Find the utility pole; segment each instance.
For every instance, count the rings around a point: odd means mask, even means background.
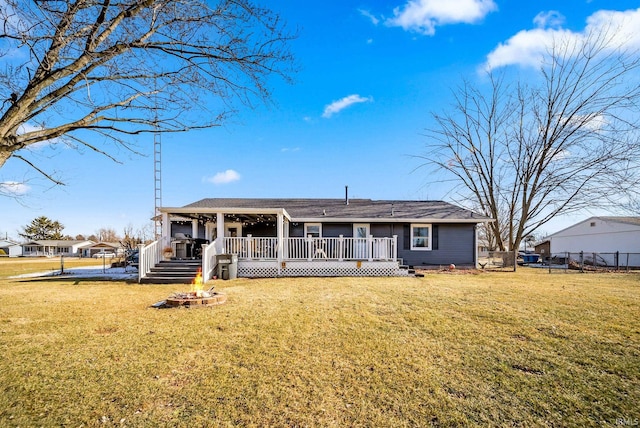
[[[162,147],[161,140],[161,134],[158,130],[157,119],[157,112],[156,115],[156,122],[155,124],[156,132],[154,132],[154,196],[154,239],[157,240],[161,238],[162,234],[162,218],[160,210],[162,206],[162,186],[161,159],[162,155],[161,151]]]

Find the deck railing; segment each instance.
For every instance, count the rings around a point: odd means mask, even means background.
[[[202,274],[205,281],[209,280],[215,275],[216,261],[217,249],[216,251],[217,240],[203,247],[202,256]]]
[[[282,260],[336,260],[340,261],[351,260],[397,260],[397,236],[381,238],[370,236],[366,238],[336,237],[324,237],[320,238],[306,237],[283,238]],[[272,237],[229,237],[224,239],[224,252],[228,254],[237,254],[240,260],[277,260],[279,256],[278,251],[278,238]]]
[[[151,272],[151,268],[155,267],[162,259],[162,255],[163,249],[169,245],[170,241],[170,237],[162,237],[162,238],[147,245],[141,244],[139,246],[139,256],[138,277],[139,283],[142,278],[146,277],[149,272]]]

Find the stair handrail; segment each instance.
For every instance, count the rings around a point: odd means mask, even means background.
[[[139,255],[138,278],[139,283],[150,273],[152,268],[162,260],[162,254],[163,248],[170,245],[170,237],[164,236],[159,239],[149,244],[139,244]]]
[[[217,239],[209,244],[203,244],[202,259],[202,271],[203,281],[207,281],[213,278],[217,262],[216,255],[217,257],[216,243],[217,245]]]

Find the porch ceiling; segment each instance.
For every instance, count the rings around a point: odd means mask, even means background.
[[[224,216],[225,222],[237,222],[247,224],[267,224],[271,223],[275,224],[277,221],[277,215],[271,214],[258,214],[236,213],[225,213]],[[179,219],[174,218],[173,221],[179,222],[181,218],[185,221],[197,220],[202,223],[210,222],[215,224],[217,220],[217,213],[181,213],[177,216]]]

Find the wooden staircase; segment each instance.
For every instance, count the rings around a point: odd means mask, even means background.
[[[167,261],[162,261],[155,266],[148,275],[140,280],[140,283],[151,284],[192,284],[202,266],[201,260],[165,260]]]
[[[398,267],[402,270],[406,270],[407,272],[407,276],[416,277],[424,277],[424,274],[418,273],[417,274],[414,268],[414,267],[402,264]]]

